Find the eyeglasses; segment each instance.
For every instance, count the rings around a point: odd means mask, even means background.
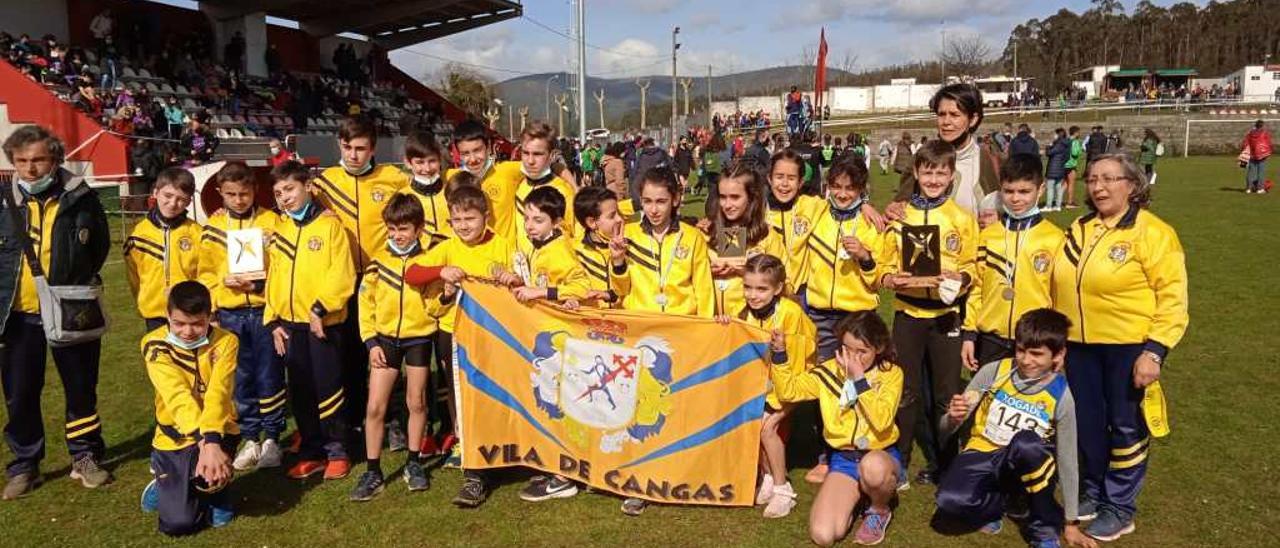
[[[1132,178],[1125,176],[1092,176],[1086,179],[1086,185],[1093,186],[1101,185],[1112,186],[1122,181],[1128,181]]]

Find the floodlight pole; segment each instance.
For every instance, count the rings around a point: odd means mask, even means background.
[[[586,60],[585,25],[585,6],[586,0],[576,0],[577,4],[578,66],[578,117],[579,125],[578,131],[580,141],[585,143],[587,136],[586,114],[587,110],[586,103],[586,73],[587,69]]]
[[[676,137],[677,102],[678,98],[677,87],[678,82],[677,59],[677,53],[680,45],[677,41],[677,37],[680,31],[680,27],[676,26],[673,30],[672,35],[672,67],[671,120],[670,119],[671,136],[669,144],[675,143]]]

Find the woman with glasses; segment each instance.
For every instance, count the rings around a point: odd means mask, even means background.
[[[1135,162],[1125,154],[1104,154],[1092,159],[1086,170],[1086,204],[1090,212],[1071,224],[1062,252],[1055,259],[1051,292],[1055,308],[1071,319],[1066,365],[1069,387],[1076,400],[1080,453],[1082,461],[1080,519],[1093,519],[1084,532],[1097,540],[1110,541],[1133,531],[1136,502],[1146,471],[1151,432],[1141,410],[1144,394],[1160,398],[1158,381],[1164,359],[1182,337],[1188,324],[1186,257],[1174,229],[1147,209],[1150,193],[1147,178]]]

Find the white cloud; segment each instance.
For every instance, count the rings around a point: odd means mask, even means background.
[[[706,27],[719,25],[722,19],[719,13],[715,12],[702,12],[692,15],[688,20],[688,24],[693,27]]]
[[[963,21],[971,18],[1000,15],[1008,12],[1014,0],[808,0],[788,18],[776,20],[772,25],[775,29],[798,24],[814,24],[835,21],[846,18],[868,19],[900,23],[935,21],[958,18]]]
[[[657,14],[666,13],[671,11],[681,4],[681,0],[642,0],[638,2],[627,2],[625,5],[627,9],[633,9],[642,13]]]

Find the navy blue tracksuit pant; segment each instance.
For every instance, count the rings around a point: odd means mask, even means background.
[[[65,437],[68,451],[74,461],[87,455],[102,460],[105,450],[101,422],[96,409],[101,340],[49,349],[39,315],[13,312],[8,319],[5,331],[0,339],[0,377],[2,381],[8,420],[4,430],[5,441],[14,457],[7,467],[6,476],[12,477],[22,473],[37,472],[39,463],[45,455],[44,423],[41,410],[41,397],[45,383],[46,351],[50,352],[62,382],[65,399]]]
[[[1147,467],[1149,432],[1140,408],[1143,392],[1133,386],[1133,364],[1143,350],[1143,344],[1090,344],[1068,343],[1066,362],[1066,374],[1076,407],[1079,452],[1081,459],[1081,499],[1095,501],[1100,509],[1106,507],[1118,512],[1122,518],[1131,518],[1136,511],[1136,499],[1141,489]]]
[[[199,458],[199,446],[194,444],[182,449],[171,451],[153,449],[150,462],[155,478],[158,497],[159,531],[167,535],[174,536],[192,534],[210,525],[212,507],[229,508],[232,500],[227,488],[215,493],[202,493],[191,484]],[[233,454],[240,438],[235,435],[224,437],[221,444],[223,451],[229,455]]]
[[[1064,517],[1062,509],[1054,495],[1057,478],[1057,466],[1053,448],[1032,431],[1021,431],[1014,435],[1007,446],[991,452],[964,451],[953,459],[940,480],[936,496],[937,515],[951,522],[964,524],[971,532],[990,522],[1002,519],[1007,496],[1017,493],[1027,493],[1029,505],[1029,516],[1018,523],[1023,539],[1030,543],[1058,538],[1063,528]]]
[[[217,316],[220,326],[235,335],[240,343],[235,377],[234,392],[238,423],[242,439],[259,442],[259,438],[279,440],[286,426],[285,408],[286,396],[284,367],[275,359],[274,345],[271,331],[263,323],[263,308],[222,309],[218,311]]]

